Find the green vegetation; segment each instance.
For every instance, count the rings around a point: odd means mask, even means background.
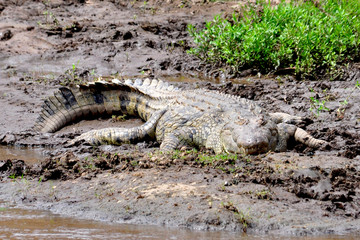
[[[335,76],[338,70],[337,66],[359,58],[360,34],[360,0],[335,0],[313,1],[294,1],[290,3],[283,2],[276,6],[272,6],[263,0],[255,6],[247,6],[243,8],[241,15],[234,14],[232,19],[225,19],[220,16],[216,16],[213,21],[206,23],[205,29],[199,31],[192,24],[187,27],[197,47],[190,49],[188,52],[197,56],[206,62],[223,66],[230,66],[234,72],[244,69],[256,68],[263,72],[269,72],[284,68],[293,68],[297,75],[304,77],[314,76],[319,73]]]
[[[16,176],[17,175],[13,174],[9,176],[9,178],[14,180],[15,178],[16,180]]]
[[[76,61],[78,62],[72,64],[71,68],[67,69],[62,77],[62,82],[61,80],[60,85],[62,85],[66,86],[72,84],[84,84],[90,81],[101,80],[101,77],[98,76],[95,69],[88,70],[83,68],[79,67],[80,60]]]
[[[351,91],[347,96],[341,103],[340,101],[341,106],[337,109],[337,118],[339,119],[343,119],[345,114],[345,110],[346,110],[348,103],[349,105],[349,101],[353,96],[354,94],[358,94],[360,91],[360,83],[358,79]]]
[[[321,112],[330,112],[330,110],[326,105],[329,101],[334,101],[338,98],[336,96],[328,91],[328,89],[325,89],[321,91],[316,91],[312,88],[308,89],[315,95],[311,96],[309,100],[310,100],[310,106],[309,110],[313,113],[314,117],[319,117]],[[341,120],[342,119],[344,118],[345,112],[348,106],[349,102],[353,102],[353,98],[355,94],[359,94],[360,92],[360,84],[359,80],[357,80],[354,86],[350,90],[350,92],[346,95],[345,99],[339,102],[339,106],[336,110],[337,119]]]
[[[233,212],[234,212],[234,216],[243,227],[243,231],[246,232],[249,225],[251,224],[252,218],[250,215],[250,209],[246,212],[240,210],[235,206],[233,202],[229,201],[225,203],[223,202],[221,203],[221,207]]]
[[[127,115],[125,114],[123,115],[112,115],[112,122],[122,122],[127,120]]]
[[[326,102],[328,102],[329,98],[330,97],[326,97],[326,99],[322,99],[321,101],[315,97],[310,97],[310,108],[309,110],[313,113],[315,117],[319,117],[320,113],[320,112],[325,111],[329,111],[330,109],[325,106]],[[328,89],[323,90],[323,93],[326,94],[326,90]],[[314,93],[315,91],[312,89],[309,90]]]
[[[37,24],[38,24],[40,28],[47,29],[56,29],[59,25],[60,27],[60,23],[54,13],[50,11],[50,1],[42,1],[43,4],[45,8],[45,10],[43,13],[45,22],[38,21]]]
[[[200,153],[195,161],[202,164],[203,165],[208,165],[213,166],[218,164],[219,163],[227,163],[231,165],[234,165],[236,160],[238,159],[237,155],[235,154],[227,154],[229,153],[219,154],[214,155],[202,154]]]
[[[82,79],[81,78],[78,74],[78,67],[80,60],[78,60],[76,64],[74,63],[73,63],[71,68],[65,71],[65,76],[63,82],[59,83],[62,85],[66,85],[64,86],[71,84],[79,84],[83,83]]]

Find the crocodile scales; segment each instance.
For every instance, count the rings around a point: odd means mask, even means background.
[[[108,114],[121,113],[140,117],[145,122],[142,126],[131,128],[107,128],[86,132],[78,137],[73,141],[84,140],[94,145],[107,144],[118,145],[127,142],[136,142],[149,138],[156,139],[160,144],[160,149],[166,151],[180,148],[184,146],[205,147],[219,153],[223,152],[253,154],[258,154],[270,151],[283,151],[287,149],[288,141],[292,138],[310,147],[316,148],[326,144],[326,141],[316,139],[295,124],[302,122],[302,118],[283,113],[268,113],[253,101],[219,92],[204,89],[182,90],[160,80],[127,80],[123,82],[115,79],[110,82],[100,81],[69,87],[62,87],[50,97],[44,101],[43,108],[34,129],[41,132],[54,132],[66,125],[76,120]]]

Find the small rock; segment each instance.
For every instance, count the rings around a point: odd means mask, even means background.
[[[0,41],[4,41],[8,40],[12,38],[13,34],[10,30],[5,30],[4,32],[0,32]]]
[[[151,32],[156,35],[159,34],[160,30],[160,29],[159,25],[155,23],[151,23],[147,21],[141,24],[141,28],[146,31]]]
[[[224,186],[231,186],[233,184],[231,182],[225,181]]]
[[[0,143],[8,145],[11,145],[15,143],[16,139],[16,137],[14,135],[10,134],[5,134],[5,135],[0,137]]]
[[[334,202],[334,203],[336,207],[336,208],[340,209],[345,210],[345,206],[344,203],[340,202]]]

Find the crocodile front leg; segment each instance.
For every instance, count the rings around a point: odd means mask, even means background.
[[[173,132],[166,134],[164,138],[161,143],[160,148],[163,151],[170,151],[181,148],[180,147],[193,145],[193,132],[195,132],[195,130],[192,131],[193,128],[189,127],[182,127],[175,129]]]
[[[160,150],[166,152],[168,152],[176,149],[180,147],[180,143],[181,141],[179,137],[175,134],[168,134],[163,140],[160,146]]]
[[[154,112],[148,121],[144,124],[138,127],[130,128],[106,128],[98,130],[93,130],[85,133],[76,138],[70,142],[70,145],[74,144],[77,142],[84,140],[92,145],[110,144],[115,145],[120,145],[124,143],[130,143],[137,142],[149,137],[151,138],[155,138],[155,131],[158,121],[163,115],[167,111],[164,109]]]

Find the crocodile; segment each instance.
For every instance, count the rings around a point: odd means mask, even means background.
[[[80,119],[122,113],[127,115],[140,117],[145,123],[141,126],[130,128],[107,128],[89,131],[73,139],[71,143],[85,141],[92,145],[110,144],[117,145],[142,141],[149,138],[154,139],[160,144],[160,150],[165,151],[180,149],[184,146],[212,149],[215,153],[258,154],[265,153],[269,151],[286,151],[290,140],[294,139],[309,147],[316,148],[326,145],[326,141],[314,138],[308,132],[297,126],[303,122],[303,118],[279,112],[269,113],[255,102],[244,98],[201,88],[186,90],[179,89],[168,83],[157,79],[130,79],[123,81],[114,79],[110,81],[98,81],[85,84],[61,88],[45,100],[40,115],[33,129],[39,132],[54,132],[68,124]]]

